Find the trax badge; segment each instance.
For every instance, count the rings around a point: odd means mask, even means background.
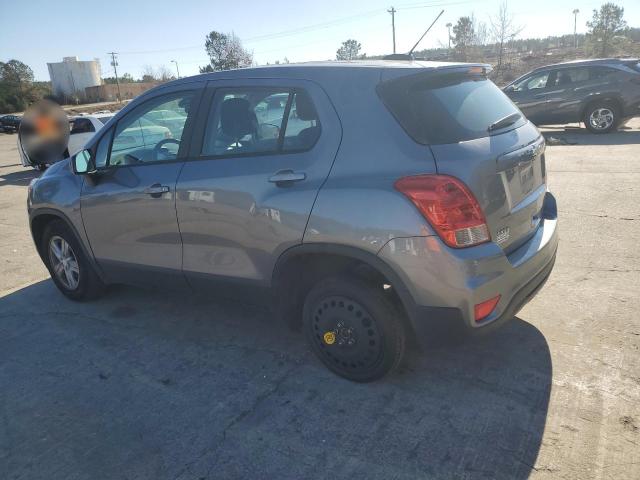
[[[505,227],[499,230],[498,231],[496,237],[496,242],[499,244],[503,243],[509,239],[510,235],[510,231],[509,227]]]
[[[326,344],[331,345],[335,343],[335,334],[333,331],[329,331],[324,334],[324,340]]]

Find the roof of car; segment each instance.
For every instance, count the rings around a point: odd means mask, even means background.
[[[640,61],[639,59],[633,58],[603,58],[601,59],[581,59],[570,61],[547,65],[542,67],[539,67],[534,70],[535,71],[556,67],[585,66],[592,65],[604,65],[617,64],[629,62]]]
[[[351,71],[355,69],[375,69],[379,70],[394,69],[437,69],[441,68],[480,65],[485,64],[477,64],[454,62],[442,62],[415,60],[408,61],[402,60],[355,60],[353,61],[326,61],[268,65],[206,73],[173,81],[173,83],[208,79],[212,77],[217,78],[247,78],[259,76],[285,77],[295,73],[296,76],[307,74],[313,75],[321,70],[326,72],[327,70],[342,71]]]

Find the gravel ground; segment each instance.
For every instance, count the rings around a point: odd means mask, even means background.
[[[527,478],[640,479],[640,252],[640,120],[619,133],[597,137],[580,130],[546,129],[549,183],[560,209],[561,244],[554,272],[542,292],[503,329],[480,339],[442,342],[425,352],[412,352],[399,372],[375,384],[359,385],[342,380],[321,367],[298,334],[287,332],[261,305],[119,287],[95,303],[71,303],[55,290],[31,242],[25,208],[26,185],[37,173],[20,167],[14,134],[0,136],[0,479],[90,479],[337,478],[360,479],[461,478],[520,479]]]

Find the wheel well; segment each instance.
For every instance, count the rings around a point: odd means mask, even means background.
[[[277,267],[273,282],[274,287],[277,313],[294,330],[299,330],[302,323],[302,314],[305,297],[312,287],[319,281],[330,276],[347,275],[363,282],[380,291],[380,295],[388,295],[391,300],[401,314],[406,327],[412,331],[405,307],[397,290],[399,286],[394,284],[384,273],[367,261],[342,254],[320,253],[303,253],[291,257]]]
[[[610,103],[614,104],[617,110],[618,116],[622,115],[622,104],[620,100],[615,97],[599,97],[588,102],[585,106],[582,111],[581,120],[583,120],[587,112],[591,106],[597,103]]]
[[[42,214],[33,218],[31,222],[31,230],[35,245],[39,254],[43,259],[42,239],[46,226],[53,221],[60,220],[60,217],[52,214]]]

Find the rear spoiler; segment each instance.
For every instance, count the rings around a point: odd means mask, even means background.
[[[402,83],[407,82],[409,85],[415,82],[423,82],[428,79],[441,79],[446,76],[478,76],[487,77],[489,73],[493,70],[492,66],[488,64],[453,64],[451,65],[436,67],[427,67],[419,69],[411,68],[406,69],[400,68],[392,68],[384,69],[381,76],[381,86],[389,82],[401,81]]]

